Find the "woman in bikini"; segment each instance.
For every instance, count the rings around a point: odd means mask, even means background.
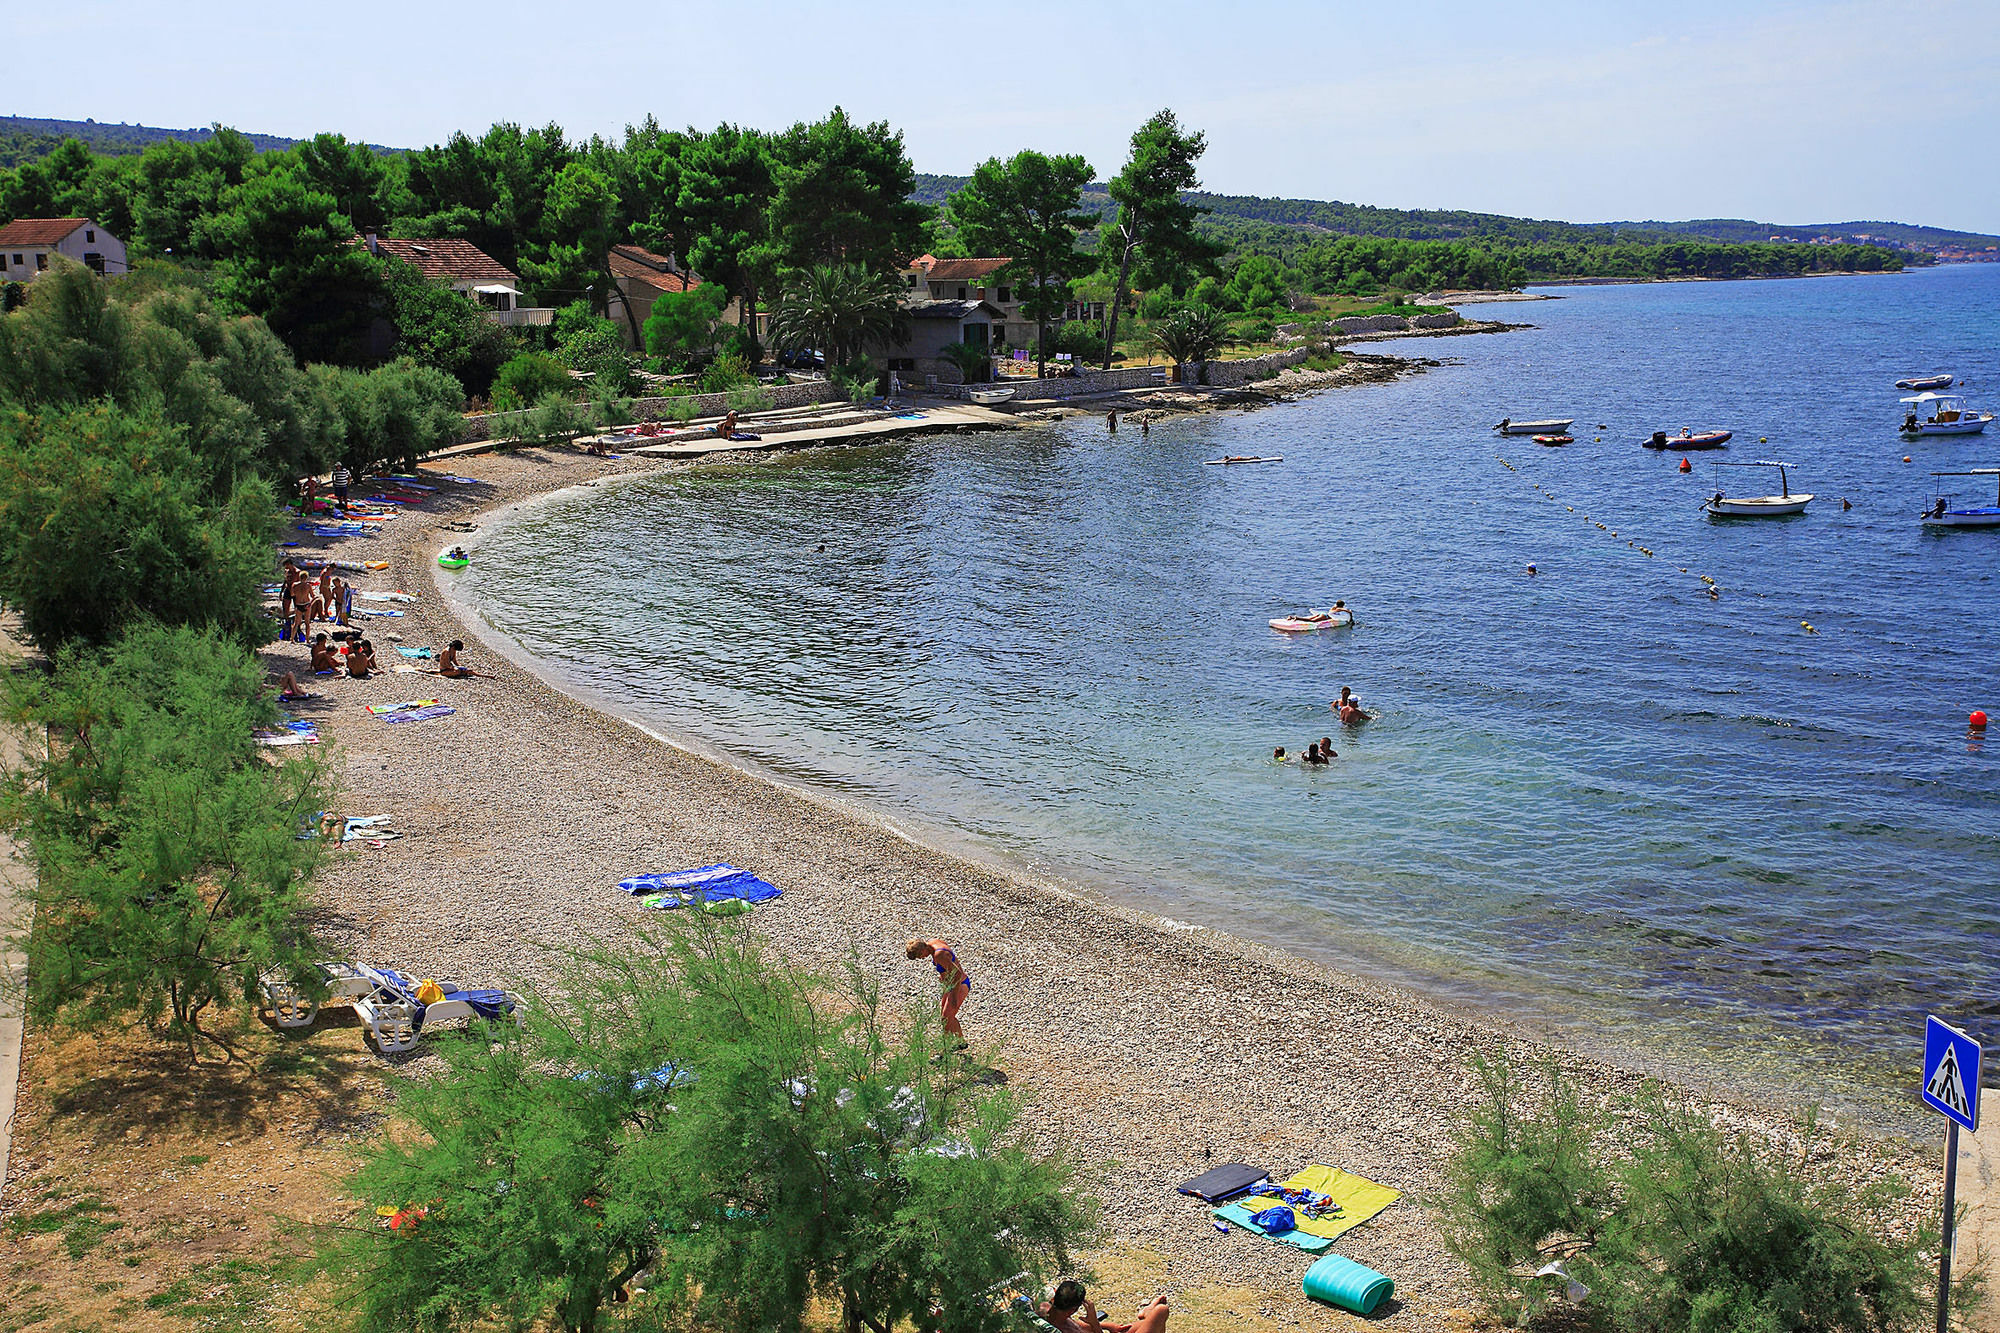
[[[967,1043],[957,1016],[970,992],[971,982],[950,944],[945,941],[913,939],[906,944],[906,957],[911,960],[929,958],[938,972],[942,989],[941,1008],[944,1029],[956,1042],[959,1049],[965,1049]]]

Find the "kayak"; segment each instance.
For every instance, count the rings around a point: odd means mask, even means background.
[[[1272,463],[1284,462],[1283,456],[1260,457],[1256,456],[1227,456],[1219,459],[1204,460],[1205,465],[1222,465]]]
[[[1343,611],[1326,618],[1310,618],[1295,616],[1275,618],[1268,622],[1271,628],[1286,632],[1304,632],[1353,626],[1352,611]]]

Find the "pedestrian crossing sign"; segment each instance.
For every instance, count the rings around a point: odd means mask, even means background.
[[[1981,1047],[1972,1037],[1932,1016],[1928,1019],[1923,1067],[1923,1099],[1933,1108],[1970,1131],[1977,1131],[1978,1123]]]

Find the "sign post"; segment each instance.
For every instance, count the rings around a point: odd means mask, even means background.
[[[1950,1280],[1954,1239],[1956,1170],[1960,1127],[1976,1132],[1978,1125],[1981,1047],[1972,1037],[1931,1015],[1927,1022],[1922,1091],[1924,1101],[1948,1119],[1936,1333],[1948,1333]]]

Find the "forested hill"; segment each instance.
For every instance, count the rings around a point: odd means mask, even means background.
[[[117,156],[141,153],[152,144],[168,140],[203,141],[213,137],[214,128],[173,129],[132,124],[6,116],[0,118],[0,167],[12,167],[51,154],[65,138],[76,138],[94,153]],[[300,140],[264,134],[250,133],[244,135],[258,152],[287,149]],[[378,151],[392,151],[372,145]]]
[[[1896,245],[1923,248],[2000,246],[2000,237],[1899,223],[1849,222],[1795,226],[1736,219],[1710,219],[1676,222],[1650,221],[1581,224],[1457,210],[1401,210],[1340,202],[1199,193],[1188,197],[1211,211],[1207,223],[1211,232],[1241,248],[1283,250],[1305,242],[1314,234],[1369,236],[1411,240],[1472,241],[1498,245],[1559,245],[1660,244],[1692,239],[1732,243],[1807,242],[1822,238],[1849,240],[1864,236]],[[916,197],[925,202],[939,203],[965,183],[965,177],[918,174]],[[1101,182],[1086,188],[1082,202],[1085,209],[1108,213],[1112,204]]]

